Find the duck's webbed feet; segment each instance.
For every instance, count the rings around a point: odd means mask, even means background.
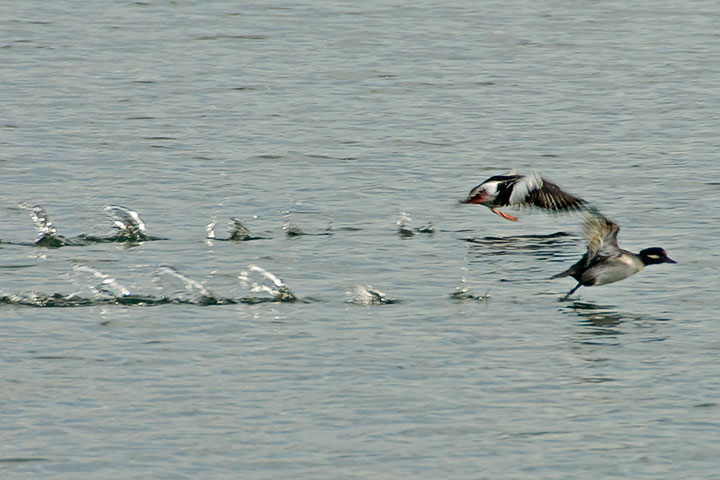
[[[564,301],[568,300],[569,297],[582,286],[579,282],[575,287],[568,292],[562,299],[562,301]]]
[[[493,208],[492,212],[508,220],[513,221],[518,221],[518,218]]]

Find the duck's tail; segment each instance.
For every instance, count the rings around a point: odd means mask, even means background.
[[[554,279],[570,276],[572,272],[570,271],[573,269],[569,269],[565,271],[554,275],[550,277],[550,279]]]

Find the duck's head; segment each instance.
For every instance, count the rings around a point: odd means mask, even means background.
[[[668,257],[666,252],[663,248],[657,247],[652,247],[640,251],[639,254],[644,264],[647,265],[665,263],[678,263]]]
[[[466,199],[461,201],[461,203],[468,204],[479,204],[490,205],[497,196],[497,192],[495,185],[484,182],[471,190]]]

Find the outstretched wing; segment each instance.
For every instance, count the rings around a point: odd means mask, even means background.
[[[574,211],[582,209],[587,206],[587,202],[581,198],[570,194],[564,191],[557,185],[542,178],[536,174],[524,178],[516,183],[515,191],[517,196],[517,204],[528,206],[536,207],[555,212]]]
[[[583,228],[584,235],[587,242],[587,248],[586,252],[581,259],[565,271],[555,275],[550,278],[558,278],[566,276],[571,276],[582,282],[582,274],[591,266],[606,259],[618,256],[622,253],[617,243],[617,237],[619,230],[619,226],[599,213],[594,207],[588,205]]]
[[[583,232],[588,245],[588,253],[592,253],[592,257],[611,257],[622,253],[617,242],[617,237],[620,227],[614,222],[608,219],[595,210],[591,214],[587,215],[583,227]]]

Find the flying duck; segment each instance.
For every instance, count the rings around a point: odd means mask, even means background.
[[[460,203],[469,204],[480,204],[490,208],[492,212],[508,220],[517,222],[518,218],[498,210],[498,208],[510,206],[527,207],[537,207],[555,212],[579,210],[586,206],[587,202],[562,190],[555,184],[544,179],[536,173],[529,175],[518,175],[514,169],[505,175],[492,176],[471,190],[467,198]]]
[[[586,216],[584,227],[584,235],[587,241],[587,251],[581,259],[567,270],[551,277],[556,278],[571,276],[579,282],[564,298],[566,299],[582,286],[592,286],[608,284],[622,280],[640,271],[647,265],[666,263],[678,263],[668,257],[664,249],[659,247],[646,248],[636,254],[620,248],[617,242],[617,237],[620,227],[614,222],[606,218],[594,209],[592,214]]]

